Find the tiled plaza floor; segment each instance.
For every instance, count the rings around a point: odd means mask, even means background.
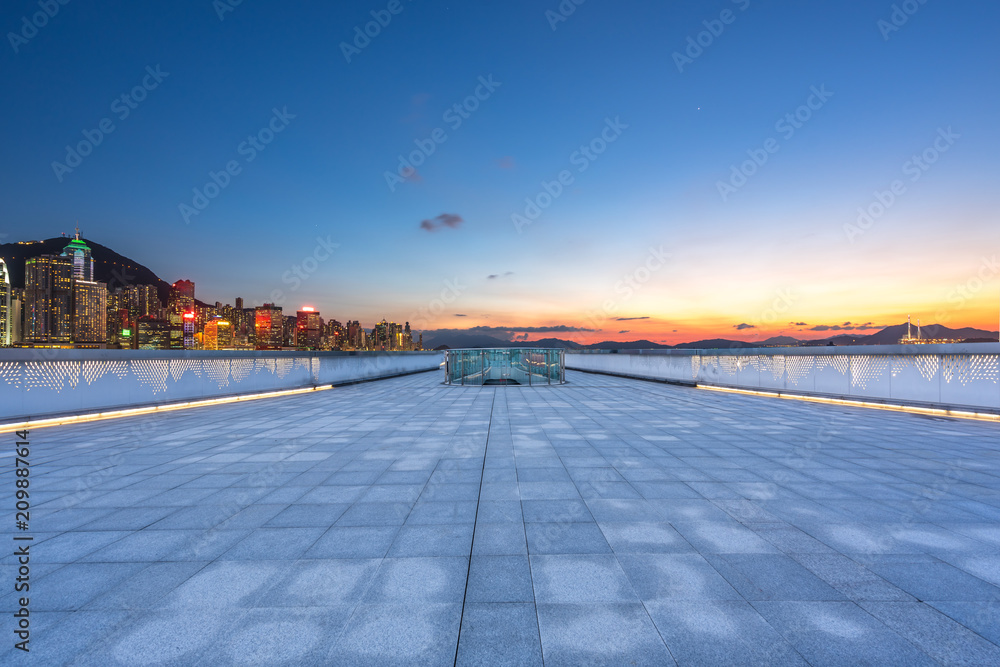
[[[204,664],[551,665],[604,664],[1000,664],[1000,425],[727,394],[570,372],[566,387],[445,387],[436,372],[290,397],[32,431],[31,656],[12,650],[14,558],[2,559],[3,663],[114,665]],[[6,434],[1,492],[6,513],[0,537],[10,546],[14,508],[13,434]]]

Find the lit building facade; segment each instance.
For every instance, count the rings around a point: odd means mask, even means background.
[[[311,350],[315,350],[321,348],[322,338],[322,320],[319,312],[313,308],[307,306],[296,313],[295,346],[300,349]]]
[[[159,312],[162,306],[158,296],[157,287],[153,285],[130,285],[125,288],[125,295],[130,316],[133,321],[142,316],[158,318],[160,314]]]
[[[281,307],[273,304],[265,304],[255,309],[255,350],[279,349],[283,346],[284,334],[284,320]]]
[[[15,308],[13,300],[13,292],[9,274],[5,261],[0,257],[0,346],[9,346],[14,342],[14,320],[19,314]]]
[[[233,327],[230,322],[220,317],[209,320],[205,325],[203,339],[203,348],[207,350],[221,350],[233,348]]]
[[[169,312],[181,314],[189,312],[193,312],[195,304],[195,283],[188,280],[180,280],[172,284],[170,291],[168,305]]]
[[[93,281],[73,279],[72,339],[75,344],[98,345],[105,346],[107,339],[106,323],[107,319],[107,290],[105,284]]]
[[[184,349],[193,349],[195,346],[196,320],[196,315],[193,311],[183,312],[181,317],[182,321],[182,344]]]
[[[143,316],[137,319],[134,335],[136,339],[136,347],[139,349],[171,349],[171,330],[170,323],[166,321],[157,319],[147,316]]]
[[[25,263],[25,341],[35,344],[69,344],[72,338],[73,265],[67,256],[43,255],[27,259]]]

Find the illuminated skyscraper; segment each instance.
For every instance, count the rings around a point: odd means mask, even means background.
[[[284,320],[281,307],[273,304],[265,304],[255,309],[255,348],[259,350],[279,349],[283,346]]]
[[[39,344],[68,343],[72,340],[73,264],[67,256],[44,255],[27,259],[25,263],[25,326],[24,339],[29,342]]]
[[[168,310],[167,317],[169,345],[167,349],[184,349],[184,321],[181,313],[176,313]]]
[[[230,322],[220,317],[210,319],[205,325],[203,341],[203,348],[207,350],[219,350],[228,349],[233,346],[233,328]]]
[[[322,332],[322,322],[320,314],[313,307],[305,306],[296,314],[295,346],[301,349],[314,350],[319,348],[321,344]]]
[[[359,321],[347,321],[347,346],[352,349],[363,349],[364,345],[362,340],[363,334],[363,329],[361,329]]]
[[[384,319],[374,326],[372,332],[372,348],[376,350],[384,350],[389,349],[388,342],[388,331],[389,323]]]
[[[107,340],[106,324],[107,314],[107,290],[105,284],[93,281],[73,279],[73,290],[72,337],[74,343],[79,344],[105,345]]]
[[[69,258],[71,262],[73,278],[77,280],[90,281],[95,281],[96,277],[94,267],[94,262],[91,250],[80,237],[79,229],[77,226],[75,236],[63,250],[62,256]]]
[[[193,312],[195,303],[195,283],[187,280],[179,280],[171,286],[169,298],[168,309],[173,313],[184,314],[182,313]]]
[[[14,320],[17,315],[12,296],[12,288],[7,267],[3,259],[0,259],[0,345],[5,346],[10,346],[13,341]]]
[[[332,320],[327,323],[327,343],[330,348],[337,350],[346,348],[349,344],[347,340],[347,333],[345,328],[338,320]]]
[[[182,344],[184,349],[193,349],[195,346],[196,314],[192,311],[182,313]]]
[[[125,288],[125,293],[130,316],[134,320],[141,316],[146,316],[159,317],[159,311],[162,306],[159,300],[156,286],[152,285],[130,285]]]
[[[141,316],[136,323],[136,331],[137,345],[138,349],[170,349],[171,345],[170,332],[171,334],[170,324],[166,321],[156,319],[146,316]]]

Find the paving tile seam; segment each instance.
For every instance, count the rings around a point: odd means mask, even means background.
[[[525,539],[525,557],[528,563],[528,572],[532,590],[532,605],[535,611],[535,615],[536,629],[538,636],[540,652],[540,659],[544,667],[544,651],[541,633],[541,625],[538,615],[538,606],[534,583],[534,573],[531,559],[527,533],[527,521],[524,520],[523,511],[523,507],[519,492],[518,508],[521,513],[521,524]],[[520,485],[520,481],[517,476],[517,451],[512,447],[511,455],[514,461],[515,475],[515,483]],[[510,435],[513,444],[513,426],[512,421],[509,417],[509,403],[508,406],[508,431]]]
[[[336,640],[333,644],[334,647],[339,646],[342,639],[347,632],[359,609],[365,604],[365,600],[369,592],[374,585],[378,578],[378,575],[384,564],[389,551],[392,547],[392,541],[386,548],[386,553],[382,555],[377,566],[355,602],[351,606],[350,612],[348,613],[337,634]],[[421,488],[421,494],[423,493],[433,476],[434,471],[433,470]],[[412,512],[413,508],[416,504],[416,500],[407,515],[407,516],[400,525],[400,529],[404,525]],[[325,531],[314,543],[313,546],[320,541],[326,533]],[[366,453],[371,449],[366,449],[359,452],[359,455]],[[458,643],[456,639],[456,661],[457,663]],[[358,503],[358,499],[349,505],[352,507]],[[337,470],[343,470],[349,463],[342,466]],[[358,456],[351,459],[352,462],[358,460]],[[440,462],[440,459],[438,459],[438,463],[435,467],[435,471]],[[466,587],[468,580],[468,573],[467,571],[466,582]],[[470,564],[471,562],[471,545],[470,547]],[[459,633],[461,626],[461,618],[459,624]],[[484,465],[485,463],[485,447],[484,449]],[[464,609],[464,596],[463,598],[463,611]],[[249,613],[249,610],[243,615],[244,616]],[[302,554],[308,553],[309,548],[304,553]],[[487,441],[488,439],[488,429],[487,431]],[[331,524],[330,529],[334,528]],[[320,561],[324,559],[316,559]],[[491,408],[491,415],[492,413],[492,406]],[[393,541],[396,540],[394,536]],[[328,655],[328,661],[330,658]]]
[[[483,459],[480,474],[479,488],[477,496],[476,509],[474,516],[472,536],[469,547],[468,560],[468,566],[466,574],[461,613],[459,618],[458,631],[455,644],[455,651],[453,665],[457,667],[462,627],[464,620],[465,610],[468,593],[468,586],[471,575],[476,526],[478,522],[478,515],[482,494],[482,490],[489,442],[493,424],[493,417],[496,405],[497,388],[494,388],[492,394],[489,422],[487,426],[485,443],[483,449]]]

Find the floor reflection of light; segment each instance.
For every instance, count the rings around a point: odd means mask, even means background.
[[[31,429],[104,420],[169,411],[269,398],[299,394],[331,389],[331,386],[316,387],[241,395],[222,398],[164,404],[139,408],[133,408],[95,413],[25,421],[16,423],[0,424],[0,434],[25,429]]]

